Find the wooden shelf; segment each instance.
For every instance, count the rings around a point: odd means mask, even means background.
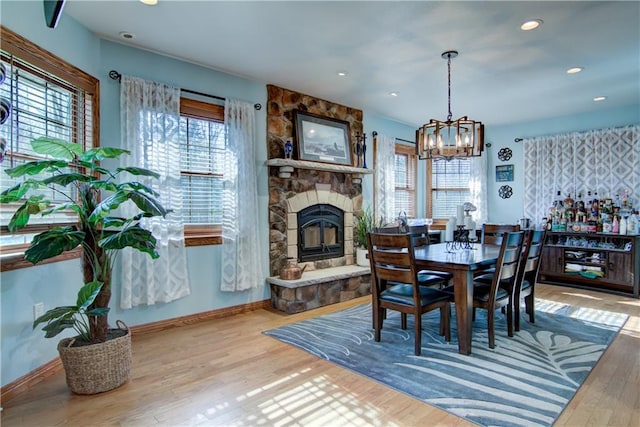
[[[280,171],[279,176],[282,178],[289,178],[294,169],[319,170],[340,173],[351,174],[357,177],[375,172],[371,169],[359,168],[351,166],[317,162],[316,162],[276,158],[267,160],[266,163],[268,166],[279,167]]]

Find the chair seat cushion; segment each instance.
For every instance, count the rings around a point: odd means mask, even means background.
[[[526,279],[522,281],[521,289],[526,289],[531,287],[531,283],[527,280]]]
[[[420,275],[424,274],[433,276],[437,276],[447,281],[452,279],[453,278],[453,274],[449,272],[433,270],[422,270],[418,272],[418,277],[420,281]]]
[[[475,282],[489,284],[491,284],[494,276],[495,270],[494,273],[487,273],[474,277],[473,280]]]
[[[474,281],[474,292],[473,296],[474,300],[485,302],[489,301],[491,284],[479,283]],[[509,293],[505,290],[503,288],[499,287],[497,291],[496,299],[500,300],[501,299],[509,297]]]
[[[408,305],[413,305],[413,286],[409,284],[397,284],[390,287],[381,292],[380,299],[383,300]],[[419,286],[421,305],[425,305],[441,301],[450,300],[451,295],[436,289]]]
[[[426,286],[441,285],[445,282],[448,281],[442,277],[434,275],[424,273],[420,273],[416,276],[418,276],[418,284],[422,286]]]

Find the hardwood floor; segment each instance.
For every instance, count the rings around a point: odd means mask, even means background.
[[[467,426],[471,424],[457,417],[261,334],[264,330],[369,301],[369,296],[295,315],[286,315],[263,309],[230,317],[133,337],[134,358],[131,379],[119,389],[93,396],[75,396],[66,387],[63,371],[3,403],[2,427],[71,425],[174,426],[208,425],[241,426]],[[636,426],[640,416],[640,300],[590,291],[538,284],[536,297],[570,304],[630,314],[628,322],[558,420],[555,426]]]

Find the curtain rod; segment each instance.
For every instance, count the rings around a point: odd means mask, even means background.
[[[415,143],[417,142],[395,137],[395,141],[399,141],[408,143],[413,144],[417,144]],[[378,132],[373,130],[372,135],[375,138],[378,134]]]
[[[183,88],[180,88],[181,91],[193,94],[225,101],[225,98],[218,96],[192,90]],[[109,77],[114,80],[121,82],[122,74],[112,69],[109,73]],[[257,110],[261,110],[262,107],[260,103],[256,103],[253,107]]]

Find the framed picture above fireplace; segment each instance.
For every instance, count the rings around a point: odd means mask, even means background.
[[[347,165],[352,166],[352,156],[350,140],[350,127],[348,122],[332,118],[325,117],[297,110],[293,110],[293,115],[295,127],[295,136],[297,143],[298,159],[303,160]]]

